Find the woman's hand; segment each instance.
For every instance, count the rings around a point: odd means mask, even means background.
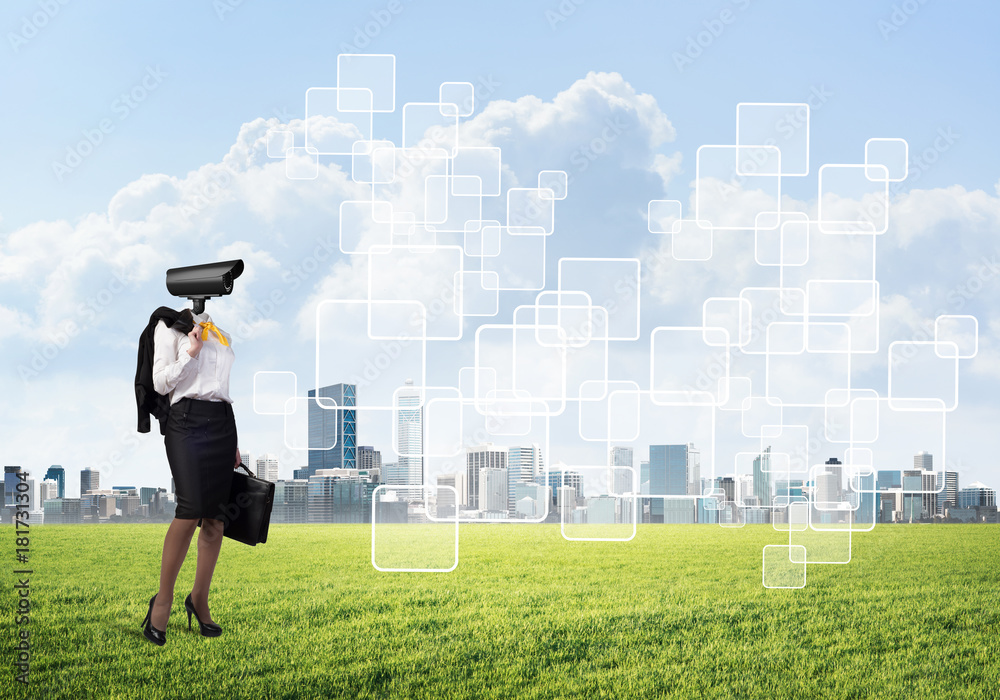
[[[234,468],[238,467],[241,461],[241,457],[240,452],[238,447],[237,446],[236,455],[236,459],[235,463]]]
[[[188,338],[191,340],[191,344],[187,351],[192,357],[197,357],[204,342],[200,339],[201,327],[196,323],[191,332],[187,334]]]

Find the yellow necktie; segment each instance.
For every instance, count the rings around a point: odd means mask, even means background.
[[[209,330],[217,336],[219,342],[225,346],[230,345],[219,329],[211,322],[199,322],[199,324],[202,328],[201,340],[204,341],[208,339]]]

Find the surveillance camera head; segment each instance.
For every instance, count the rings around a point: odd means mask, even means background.
[[[166,275],[166,284],[169,294],[193,300],[193,313],[203,313],[206,299],[211,297],[228,295],[233,291],[234,280],[242,274],[244,267],[243,260],[234,260],[168,269]]]

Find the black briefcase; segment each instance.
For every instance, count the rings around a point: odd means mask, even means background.
[[[224,524],[224,536],[252,546],[266,542],[274,496],[275,484],[266,480],[257,478],[242,462],[235,469],[243,468],[247,473],[234,471],[229,501],[220,517]]]

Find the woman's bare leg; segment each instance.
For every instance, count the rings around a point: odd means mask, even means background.
[[[223,539],[223,524],[222,520],[206,518],[202,520],[201,532],[198,539],[198,554],[195,581],[191,593],[192,604],[202,622],[212,622],[208,606],[208,599],[209,589]]]
[[[169,526],[164,542],[162,557],[159,589],[153,607],[151,620],[152,626],[165,631],[173,598],[174,586],[190,544],[190,540],[197,525],[198,519],[180,519],[174,518]]]

